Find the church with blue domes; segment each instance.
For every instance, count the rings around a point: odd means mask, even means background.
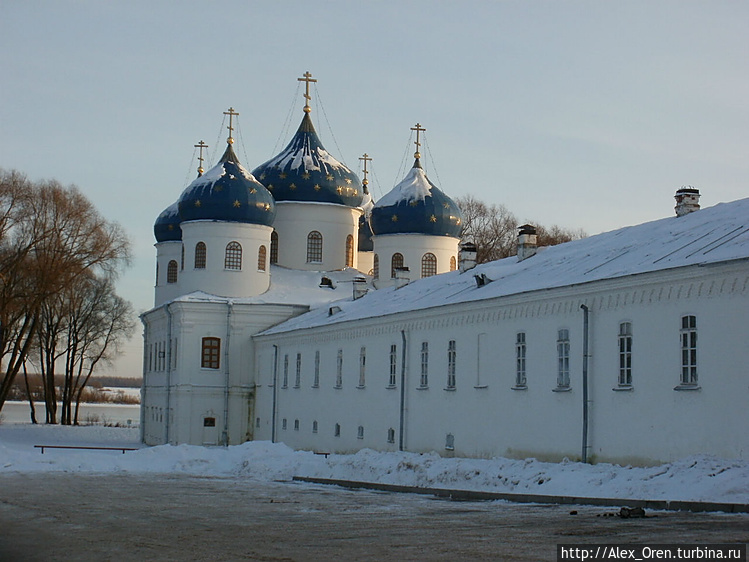
[[[393,189],[375,202],[369,194],[365,153],[363,180],[326,150],[315,130],[309,108],[311,76],[306,72],[304,113],[298,129],[283,152],[254,168],[239,161],[233,147],[233,108],[227,111],[230,133],[224,155],[207,171],[202,168],[202,140],[198,176],[156,220],[154,227],[157,266],[154,307],[140,316],[145,330],[140,434],[145,444],[237,445],[252,440],[266,440],[321,453],[352,453],[362,449],[435,453],[445,456],[568,459],[650,465],[700,454],[749,459],[749,386],[747,378],[749,327],[749,198],[700,209],[700,190],[688,185],[676,190],[675,215],[547,248],[538,247],[535,227],[525,224],[518,230],[517,255],[477,266],[475,245],[460,242],[463,218],[457,204],[428,178],[421,165],[420,124],[415,125],[416,151],[413,166]]]

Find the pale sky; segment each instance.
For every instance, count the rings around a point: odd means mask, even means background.
[[[297,80],[307,70],[319,81],[312,90],[312,117],[327,151],[359,173],[362,153],[373,157],[370,188],[377,200],[405,175],[414,151],[410,128],[418,122],[427,129],[422,161],[431,180],[452,197],[472,194],[488,203],[504,204],[522,220],[597,233],[672,215],[675,190],[684,184],[700,188],[704,207],[749,196],[749,3],[744,0],[518,1],[360,1],[292,0],[200,1],[0,0],[0,168],[20,170],[34,180],[53,178],[79,187],[108,219],[122,223],[133,241],[134,263],[119,283],[119,291],[140,313],[152,307],[155,264],[153,222],[197,174],[193,145],[202,139],[210,145],[208,168],[222,154],[227,136],[222,113],[232,106],[240,113],[236,152],[248,170],[264,162],[284,148],[301,120],[303,101]],[[113,372],[135,376],[142,374],[140,328]]]

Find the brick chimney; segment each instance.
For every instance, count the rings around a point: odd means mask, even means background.
[[[677,190],[675,196],[676,202],[675,211],[678,218],[700,209],[699,201],[700,195],[700,191],[692,186],[683,186]]]
[[[522,261],[536,254],[537,248],[537,232],[535,227],[529,224],[526,224],[519,227],[517,242],[517,253],[518,261]]]

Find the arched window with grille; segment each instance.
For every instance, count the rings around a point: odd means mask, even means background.
[[[379,258],[378,254],[375,254],[373,260],[373,278],[375,279],[379,279]]]
[[[354,240],[352,235],[348,235],[346,239],[346,248],[345,263],[346,267],[353,267],[354,263]]]
[[[170,260],[168,264],[167,271],[167,283],[172,284],[177,283],[178,277],[178,264],[176,260]]]
[[[275,229],[271,234],[270,251],[270,264],[278,264],[278,248],[279,244],[277,231],[276,233]]]
[[[403,255],[399,253],[394,253],[391,259],[391,278],[396,278],[396,271],[404,266],[404,260]]]
[[[206,266],[206,244],[202,241],[197,243],[195,247],[194,258],[194,269],[204,269]]]
[[[259,271],[266,271],[267,249],[265,245],[260,245],[258,252],[258,267],[257,265]]]
[[[432,253],[426,253],[422,256],[421,263],[421,277],[423,278],[431,276],[436,275],[437,271],[437,260],[436,256]]]
[[[226,245],[225,260],[225,269],[236,270],[241,270],[242,266],[242,247],[238,242],[233,241]]]
[[[313,231],[308,234],[307,241],[307,263],[321,263],[323,260],[323,238],[321,233],[317,231]]]
[[[455,271],[457,267],[456,266],[456,258],[455,256],[451,256],[450,259],[450,271]]]

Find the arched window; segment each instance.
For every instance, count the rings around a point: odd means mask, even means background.
[[[353,267],[354,263],[354,240],[352,235],[348,235],[346,239],[346,248],[345,263],[346,267]]]
[[[270,264],[278,264],[278,235],[275,230],[271,233],[270,252]]]
[[[317,231],[313,231],[308,234],[307,241],[307,263],[321,263],[323,256],[323,238],[321,233]]]
[[[375,279],[379,279],[379,257],[376,253],[374,256],[373,263],[373,278]]]
[[[225,260],[225,269],[236,270],[241,270],[242,266],[242,247],[238,242],[233,241],[226,245]]]
[[[391,259],[391,278],[396,278],[396,270],[404,266],[404,260],[403,255],[399,253],[394,253]]]
[[[178,277],[178,264],[176,260],[172,260],[168,262],[167,275],[167,283],[172,284],[177,283]]]
[[[205,243],[201,241],[197,243],[195,247],[194,258],[194,269],[204,269],[206,266],[206,247]]]
[[[431,276],[436,275],[437,271],[437,259],[435,255],[431,253],[426,253],[422,256],[421,265],[421,277],[423,278]]]
[[[260,245],[258,252],[258,271],[266,271],[267,250],[265,245]]]
[[[455,256],[451,256],[450,261],[450,271],[455,271],[456,269],[456,258]]]

